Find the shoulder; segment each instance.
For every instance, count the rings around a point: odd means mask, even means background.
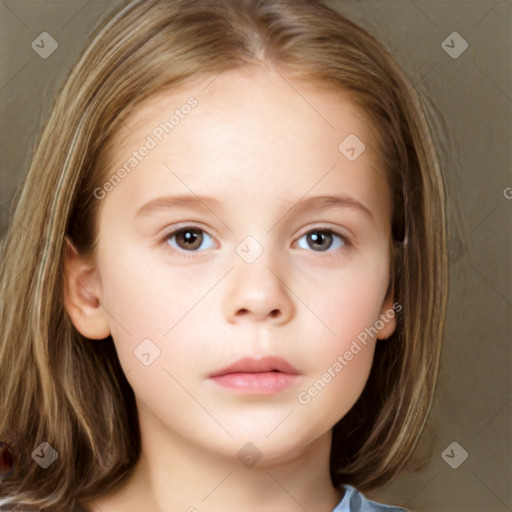
[[[381,504],[368,499],[353,487],[349,485],[344,485],[345,493],[340,503],[336,507],[332,512],[408,512],[407,509],[399,507]]]

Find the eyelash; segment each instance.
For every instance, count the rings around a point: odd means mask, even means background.
[[[193,226],[184,226],[169,233],[164,237],[163,242],[172,253],[189,259],[198,257],[202,251],[188,251],[178,248],[171,247],[168,242],[171,239],[180,232],[193,231],[198,231],[212,238],[204,229]],[[341,257],[340,251],[341,253],[351,247],[351,243],[347,237],[329,228],[323,227],[311,229],[303,233],[297,240],[299,240],[311,233],[318,233],[329,234],[342,240],[343,245],[335,252],[329,249],[322,251],[315,251],[311,249],[308,251],[313,252],[324,253],[322,252],[330,253],[328,257]]]

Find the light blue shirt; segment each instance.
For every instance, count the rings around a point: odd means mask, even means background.
[[[346,491],[340,503],[335,508],[332,512],[409,512],[403,508],[381,504],[367,499],[358,491],[353,487],[349,485],[344,485]]]

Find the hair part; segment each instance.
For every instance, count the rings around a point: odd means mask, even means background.
[[[389,339],[378,343],[369,380],[358,402],[334,428],[331,455],[331,478],[336,488],[347,482],[364,491],[386,483],[398,473],[413,450],[430,410],[438,370],[447,286],[444,186],[425,103],[387,50],[369,33],[316,0],[139,0],[129,3],[96,29],[60,92],[40,134],[29,171],[24,179],[2,248],[0,287],[2,297],[0,355],[0,438],[13,446],[17,466],[12,475],[0,484],[0,503],[35,509],[69,510],[78,499],[95,498],[129,476],[140,454],[141,442],[134,393],[122,370],[111,338],[99,341],[83,338],[72,325],[63,304],[65,239],[67,235],[82,254],[95,254],[99,202],[92,192],[105,181],[109,149],[121,125],[136,105],[153,95],[242,66],[267,64],[282,73],[347,93],[371,121],[384,172],[393,195],[391,286],[403,310],[397,315],[397,329]],[[45,472],[33,460],[30,453],[42,442],[48,442],[60,456]]]

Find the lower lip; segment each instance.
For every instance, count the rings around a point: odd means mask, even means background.
[[[279,372],[263,372],[259,373],[233,373],[212,377],[213,381],[222,386],[247,394],[270,395],[277,393],[292,385],[297,380],[298,375]]]

